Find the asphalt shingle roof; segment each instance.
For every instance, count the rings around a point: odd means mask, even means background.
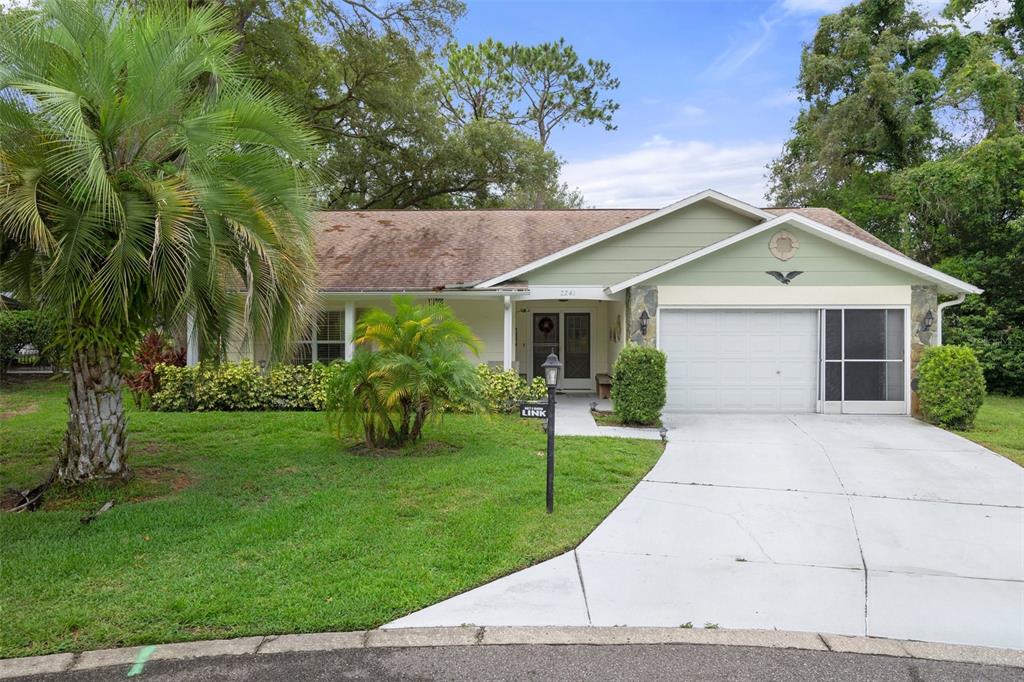
[[[322,291],[381,290],[436,290],[474,284],[510,271],[648,214],[657,209],[494,210],[372,210],[330,211],[317,214],[318,232],[316,246]],[[766,210],[776,215],[791,211],[890,251],[899,252],[832,210],[818,208]]]

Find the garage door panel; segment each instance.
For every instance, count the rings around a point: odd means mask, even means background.
[[[805,336],[792,334],[780,334],[777,338],[778,348],[779,352],[785,354],[799,354],[803,357],[809,352],[816,354],[817,346],[815,338],[808,339]]]
[[[747,353],[749,344],[747,339],[737,336],[720,336],[709,340],[708,346],[710,354],[716,355],[720,354],[744,357]]]
[[[762,382],[772,382],[777,375],[776,370],[776,363],[769,361],[750,361],[746,364],[748,368],[747,376],[750,381]]]
[[[660,344],[668,356],[667,369],[668,378],[667,409],[690,411],[813,412],[816,405],[818,335],[816,310],[662,310],[659,321]]]
[[[716,373],[723,384],[728,384],[745,383],[750,371],[746,364],[741,362],[727,363],[719,364],[715,366]]]

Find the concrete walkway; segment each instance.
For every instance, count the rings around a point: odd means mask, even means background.
[[[540,625],[721,626],[839,633],[1024,649],[1024,469],[962,438],[906,417],[683,415],[668,418],[669,444],[654,469],[577,549],[398,620],[384,627],[459,625]]]
[[[556,414],[555,427],[556,435],[573,436],[603,436],[645,439],[661,439],[658,428],[641,428],[598,426],[591,413],[591,404],[596,402],[598,409],[610,411],[612,406],[609,400],[598,400],[594,394],[566,394],[556,396]]]

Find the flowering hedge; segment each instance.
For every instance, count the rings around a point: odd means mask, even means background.
[[[248,359],[237,363],[205,363],[189,367],[158,364],[154,369],[160,389],[152,396],[151,409],[162,411],[250,411],[273,410],[322,410],[325,404],[327,376],[330,368],[322,364],[306,365],[278,365],[267,371]],[[507,413],[515,411],[520,401],[545,399],[547,392],[543,379],[538,377],[528,384],[515,370],[499,370],[482,363],[475,369],[481,380],[482,397],[490,412]]]
[[[517,409],[519,402],[526,400],[540,400],[545,398],[547,394],[547,389],[543,379],[537,376],[529,385],[515,369],[503,370],[496,369],[481,363],[477,368],[477,373],[481,380],[481,388],[482,396],[489,411],[499,413],[510,413]]]
[[[244,360],[237,363],[203,363],[189,368],[162,364],[156,367],[160,390],[152,396],[152,409],[163,411],[248,411],[271,410],[319,410],[323,408],[325,396],[324,387],[327,367],[323,365],[278,365],[266,372],[250,360]]]

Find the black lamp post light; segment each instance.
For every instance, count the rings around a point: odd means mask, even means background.
[[[547,419],[547,463],[546,498],[547,512],[552,514],[554,503],[554,457],[555,435],[555,393],[562,364],[553,352],[546,359],[542,365],[548,390]]]

